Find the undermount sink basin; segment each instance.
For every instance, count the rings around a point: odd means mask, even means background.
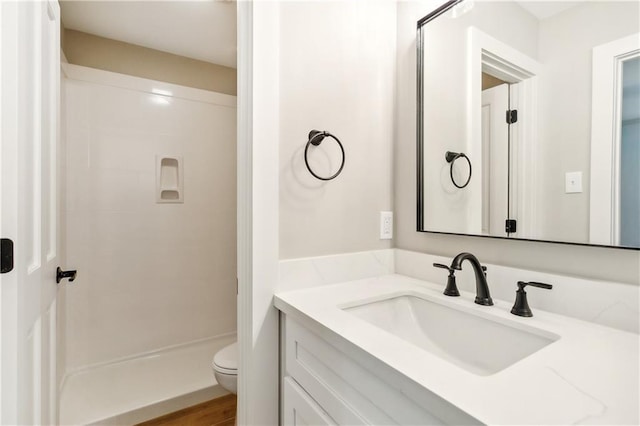
[[[410,295],[405,295],[342,309],[384,330],[474,374],[485,376],[496,373],[523,359],[557,340],[558,336],[539,330],[532,331],[518,328],[418,297]]]

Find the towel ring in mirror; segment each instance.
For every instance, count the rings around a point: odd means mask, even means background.
[[[448,163],[450,163],[450,177],[452,182],[456,187],[461,189],[466,187],[469,183],[471,179],[472,173],[472,166],[470,161],[468,157],[463,153],[459,153],[447,151],[445,155],[445,158]],[[455,161],[460,158],[465,158],[469,166],[469,175],[466,181],[463,185],[459,185],[455,180],[453,174],[453,168]]]

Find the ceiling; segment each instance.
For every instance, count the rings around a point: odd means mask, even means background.
[[[62,0],[61,5],[62,21],[65,28],[84,32],[141,46],[230,67],[236,68],[236,2],[228,0],[211,0],[189,1],[184,0],[164,1],[78,1]]]
[[[577,1],[517,1],[518,4],[540,20],[544,20],[582,3]]]

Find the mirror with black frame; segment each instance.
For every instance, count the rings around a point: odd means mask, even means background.
[[[486,1],[458,0],[447,3],[418,22],[418,231],[636,248],[640,248],[640,1]]]

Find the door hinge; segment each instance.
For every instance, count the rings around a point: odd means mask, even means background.
[[[517,122],[518,118],[518,111],[516,110],[507,110],[506,113],[506,120],[507,124],[512,124]]]
[[[11,239],[2,238],[0,245],[0,273],[7,273],[13,270],[14,266],[14,245]]]
[[[508,233],[515,233],[517,228],[517,221],[513,219],[507,219],[505,222],[505,232]]]

